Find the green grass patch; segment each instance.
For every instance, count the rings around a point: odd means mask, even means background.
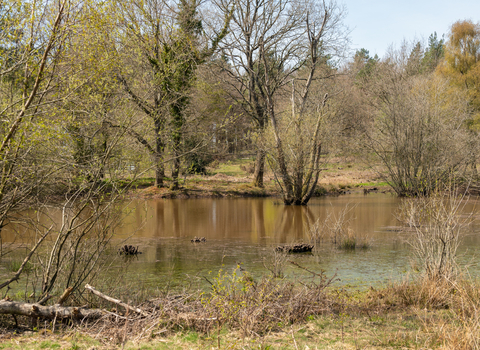
[[[16,260],[11,260],[7,263],[7,267],[8,271],[13,272],[17,272],[21,266],[23,262],[24,261]],[[32,264],[29,262],[27,262],[24,267],[23,272],[26,273],[30,273],[34,268],[33,264]]]
[[[61,345],[59,343],[47,340],[48,341],[42,341],[39,346],[40,349],[57,349],[61,348]]]
[[[241,169],[241,166],[245,167],[252,164],[253,163],[253,159],[247,158],[249,159],[240,159],[230,160],[223,163],[220,163],[213,171],[213,173],[218,174],[224,174],[230,176],[245,176],[246,172],[245,171]]]

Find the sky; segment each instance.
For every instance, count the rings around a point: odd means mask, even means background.
[[[469,19],[476,23],[480,22],[480,0],[473,1],[461,0],[436,0],[396,0],[337,0],[337,3],[345,5],[348,12],[344,23],[351,29],[351,46],[354,51],[363,48],[369,50],[371,56],[378,54],[381,59],[391,46],[398,49],[404,40],[410,42],[414,40],[427,42],[428,38],[435,31],[440,39],[443,33],[447,39],[450,26],[458,20]]]

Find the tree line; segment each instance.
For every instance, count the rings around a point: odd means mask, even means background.
[[[324,154],[336,152],[339,144],[360,144],[380,159],[388,169],[387,177],[400,195],[428,192],[428,184],[436,181],[436,170],[425,168],[429,162],[441,162],[447,173],[465,164],[452,165],[426,155],[409,155],[412,169],[390,168],[390,162],[398,164],[395,151],[419,149],[416,145],[397,145],[398,130],[407,133],[415,103],[429,102],[433,108],[442,106],[439,100],[411,101],[407,99],[421,99],[417,92],[441,84],[449,108],[457,110],[458,123],[467,127],[454,130],[471,134],[463,154],[470,153],[470,164],[474,171],[478,98],[478,25],[470,21],[460,21],[454,24],[446,41],[432,34],[427,43],[406,44],[382,58],[370,57],[367,49],[357,50],[352,59],[348,46],[348,28],[342,23],[347,10],[334,1],[309,2],[268,0],[214,1],[205,4],[192,0],[173,2],[162,0],[98,1],[92,0],[58,1],[7,1],[2,3],[1,70],[3,151],[18,159],[41,162],[36,178],[52,164],[50,158],[54,155],[64,163],[61,171],[49,169],[65,181],[92,183],[93,178],[114,179],[127,169],[135,173],[148,169],[154,169],[156,186],[165,186],[166,175],[170,176],[172,189],[178,188],[181,173],[204,172],[206,163],[227,153],[247,151],[255,154],[254,186],[262,187],[265,168],[269,166],[275,171],[286,204],[306,204],[315,188]],[[416,129],[424,123],[438,132],[431,110],[423,110]],[[406,133],[404,140],[428,147],[430,142]],[[22,170],[20,163],[9,161],[5,168],[5,184],[11,169]],[[12,152],[18,141],[27,153]],[[424,189],[416,188],[415,182],[423,183]],[[462,111],[456,100],[465,102]],[[443,123],[446,117],[439,117],[438,122]],[[452,113],[441,107],[444,114]]]

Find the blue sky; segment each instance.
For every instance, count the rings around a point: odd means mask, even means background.
[[[351,46],[353,50],[364,48],[370,51],[371,55],[377,54],[382,58],[392,44],[397,49],[404,39],[408,41],[419,40],[427,40],[430,34],[436,31],[439,37],[443,34],[447,35],[451,24],[458,20],[470,19],[474,22],[480,22],[480,0],[474,1],[452,0],[448,1],[442,0],[433,1],[429,0],[400,0],[396,1],[390,0],[383,1],[379,0],[337,0],[339,4],[345,4],[348,12],[344,22],[352,31],[351,36]]]

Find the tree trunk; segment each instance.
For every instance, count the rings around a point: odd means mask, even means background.
[[[158,187],[163,187],[164,183],[163,184],[164,174],[164,169],[163,164],[160,157],[156,156],[155,157],[155,186]]]
[[[171,190],[177,190],[179,187],[179,180],[180,160],[178,153],[179,152],[174,152],[173,166],[172,171],[172,181]]]
[[[275,114],[271,100],[269,97],[268,113],[272,127],[275,138],[275,142],[276,156],[280,175],[284,184],[284,188],[282,188],[283,200],[285,205],[300,204],[295,199],[294,193],[294,189],[292,181],[290,176],[288,173],[288,169],[286,164],[285,155],[283,149],[282,141],[279,134]]]
[[[177,103],[172,105],[170,111],[172,118],[172,131],[171,136],[173,151],[173,155],[172,182],[171,189],[176,191],[179,187],[179,178],[180,165],[181,143],[183,136],[182,129],[184,121],[183,116],[183,109],[188,102],[185,98],[181,98]]]
[[[163,181],[165,176],[164,164],[162,157],[164,148],[164,144],[162,138],[161,132],[163,128],[162,122],[160,118],[156,118],[155,121],[155,153],[154,157],[155,169],[155,187],[163,187],[164,183]]]
[[[253,184],[253,186],[261,188],[265,187],[264,186],[263,178],[264,178],[265,156],[266,156],[264,151],[258,148],[257,152],[255,166]]]

